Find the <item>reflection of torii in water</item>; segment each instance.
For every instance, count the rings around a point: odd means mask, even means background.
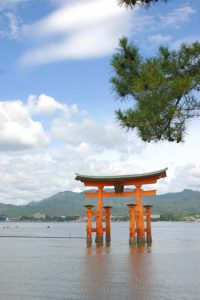
[[[110,211],[111,207],[107,206],[104,207],[105,211],[103,213],[103,197],[117,197],[132,196],[136,197],[136,204],[129,204],[130,220],[130,237],[129,241],[131,245],[133,243],[144,244],[147,240],[147,242],[151,242],[151,206],[145,206],[147,212],[143,213],[142,201],[141,196],[149,196],[156,195],[156,190],[149,190],[145,191],[141,188],[143,184],[153,184],[157,182],[157,180],[166,177],[166,173],[167,167],[165,169],[149,173],[131,175],[111,176],[93,176],[77,174],[75,179],[83,182],[85,186],[97,187],[99,191],[90,193],[88,192],[85,193],[85,197],[94,198],[98,199],[97,207],[97,211],[95,212],[92,211],[93,205],[86,205],[88,219],[87,222],[87,241],[90,242],[92,241],[92,232],[96,232],[96,243],[103,243],[103,232],[106,232],[106,241],[109,242],[110,240]],[[109,186],[114,186],[115,190],[114,192],[109,192],[103,191],[104,187],[108,187]],[[134,184],[135,188],[133,191],[124,191],[124,186],[129,186]],[[96,228],[92,228],[92,216],[96,216]],[[103,223],[102,221],[103,217],[106,217],[106,228],[103,228]],[[147,224],[146,229],[144,222],[144,216],[146,216]],[[145,231],[146,233],[146,239],[145,236]]]

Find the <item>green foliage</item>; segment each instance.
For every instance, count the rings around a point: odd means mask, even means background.
[[[76,193],[67,191],[65,192],[59,193],[47,199],[40,201],[31,203],[27,205],[19,206],[3,204],[0,204],[1,211],[3,216],[7,216],[10,218],[16,218],[23,215],[22,220],[31,220],[34,213],[39,212],[46,215],[46,221],[50,221],[54,219],[54,216],[61,217],[65,221],[69,221],[76,220],[80,216],[86,216],[86,210],[84,205],[89,204],[96,205],[98,200],[91,198],[92,199],[85,198],[83,193]],[[170,193],[162,195],[143,197],[143,205],[153,205],[152,212],[154,214],[162,214],[189,215],[200,214],[200,191],[185,190],[178,193]],[[128,216],[128,209],[126,205],[130,203],[135,203],[135,199],[132,197],[116,197],[112,198],[104,198],[104,205],[113,206],[112,211],[111,209],[112,216]],[[61,216],[67,216],[64,218]]]
[[[119,1],[119,5],[122,5],[120,6],[124,5],[130,8],[132,8],[136,6],[137,4],[142,5],[144,5],[148,7],[151,4],[157,2],[166,2],[169,0],[119,0],[118,3]]]
[[[20,219],[20,221],[32,221],[35,219],[31,216],[21,216]]]
[[[0,221],[5,221],[7,217],[4,215],[0,214]]]
[[[45,219],[36,219],[32,216],[22,216],[20,219],[20,221],[32,221],[49,222],[60,222],[71,221],[75,221],[79,219],[79,216],[56,216],[50,217],[52,216],[46,216]],[[1,218],[0,220],[1,222]]]
[[[183,215],[178,214],[174,214],[170,213],[172,214],[168,213],[170,214],[161,214],[160,217],[160,221],[181,221],[183,217]]]
[[[182,142],[186,126],[186,121],[195,117],[200,116],[200,102],[198,96],[200,89],[200,43],[196,42],[190,45],[182,44],[178,50],[170,50],[165,47],[160,47],[157,56],[145,58],[141,56],[138,49],[132,42],[128,42],[127,38],[123,37],[120,41],[119,45],[120,47],[111,62],[114,72],[114,76],[110,79],[114,90],[119,97],[121,101],[134,100],[132,107],[124,111],[118,110],[116,113],[117,118],[121,125],[127,129],[132,129],[137,128],[140,137],[145,141],[157,141],[164,140]]]

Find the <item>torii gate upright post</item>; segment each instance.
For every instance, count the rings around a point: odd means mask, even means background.
[[[96,237],[95,242],[98,243],[103,243],[103,224],[102,220],[103,216],[103,186],[99,186],[98,189],[98,197],[97,208],[96,225]]]
[[[104,206],[105,211],[106,225],[105,229],[106,235],[106,239],[105,237],[106,243],[110,243],[111,239],[110,220],[110,211],[112,207],[110,206]]]
[[[97,187],[97,192],[86,192],[84,197],[93,198],[97,198],[97,212],[88,212],[88,216],[92,216],[96,217],[96,228],[92,228],[87,232],[96,232],[96,238],[95,240],[97,244],[103,243],[103,235],[105,231],[107,235],[107,240],[110,239],[110,219],[108,223],[108,216],[107,211],[103,212],[103,197],[136,197],[135,211],[136,209],[136,216],[132,217],[134,212],[129,205],[130,213],[130,240],[128,241],[133,241],[133,223],[135,222],[136,227],[137,239],[137,244],[142,244],[151,240],[151,227],[149,222],[151,222],[150,215],[150,208],[146,208],[146,213],[143,212],[142,201],[142,196],[151,196],[156,195],[156,190],[150,190],[144,191],[141,187],[145,184],[153,184],[157,182],[157,180],[166,177],[166,173],[167,167],[165,169],[149,173],[129,175],[109,176],[90,176],[86,175],[76,174],[76,180],[80,180],[87,187]],[[124,186],[131,186],[131,185],[135,186],[135,189],[130,191],[124,191]],[[105,191],[104,188],[114,186],[115,192]],[[106,217],[107,215],[106,228],[103,228],[103,217]],[[145,229],[144,216],[145,214],[147,217],[147,229]],[[91,221],[88,221],[88,228],[90,228]],[[146,241],[145,234],[145,230],[147,233],[147,239]],[[90,236],[88,236],[88,240],[91,240]],[[109,210],[109,219],[110,217],[110,208]],[[89,205],[85,208],[89,209]],[[109,237],[108,233],[109,230]]]
[[[137,244],[136,233],[136,224],[135,207],[138,205],[134,204],[127,204],[127,205],[129,208],[129,214],[130,224],[129,233],[130,231],[129,238],[129,244],[132,245],[133,245]]]
[[[145,244],[146,240],[145,239],[145,235],[144,220],[144,216],[142,204],[141,194],[141,187],[142,186],[138,185],[136,187],[136,215],[137,233],[137,243],[140,244]]]
[[[147,239],[147,243],[151,244],[152,242],[151,226],[151,210],[152,206],[150,205],[146,205],[144,206],[146,209],[146,229]]]
[[[91,205],[86,205],[85,207],[87,210],[87,226],[86,230],[87,234],[87,243],[90,243],[88,244],[92,243],[92,208],[95,206]]]

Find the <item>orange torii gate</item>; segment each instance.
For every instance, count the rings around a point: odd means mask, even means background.
[[[97,192],[86,192],[85,197],[98,199],[97,204],[97,211],[93,213],[92,208],[95,206],[89,205],[85,206],[87,210],[87,242],[92,243],[92,232],[96,232],[96,243],[103,243],[103,233],[106,232],[106,241],[110,242],[110,213],[111,207],[107,206],[103,206],[103,197],[136,197],[136,204],[129,204],[130,226],[130,234],[129,243],[132,244],[138,243],[139,244],[149,243],[152,241],[151,232],[151,206],[149,205],[145,206],[146,212],[143,211],[142,202],[142,196],[149,196],[156,195],[156,190],[143,190],[141,185],[148,184],[154,184],[159,179],[166,177],[166,172],[167,168],[161,170],[149,173],[131,175],[109,176],[93,176],[77,174],[75,179],[83,182],[85,186],[96,187],[98,188]],[[124,186],[130,186],[134,184],[135,188],[131,191],[124,191]],[[115,191],[113,192],[104,191],[104,187],[109,187],[114,186]],[[96,217],[96,228],[92,228],[92,216]],[[103,220],[104,216],[106,220],[106,227],[103,229]],[[144,216],[146,216],[146,229],[145,227]],[[104,207],[105,211],[102,211]],[[144,237],[146,232],[146,238]]]

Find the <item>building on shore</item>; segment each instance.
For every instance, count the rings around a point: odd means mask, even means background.
[[[39,212],[36,213],[32,215],[33,219],[40,220],[44,220],[46,217],[46,215]]]

